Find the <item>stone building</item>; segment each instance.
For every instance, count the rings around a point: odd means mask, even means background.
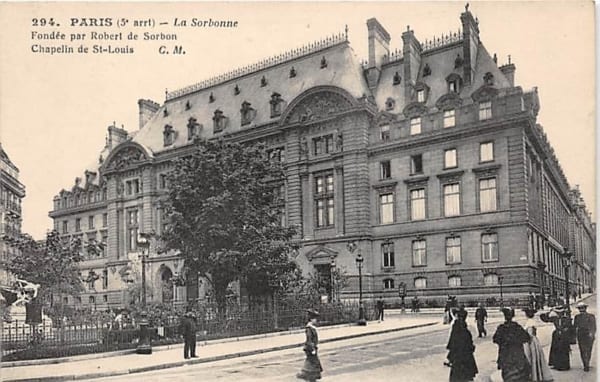
[[[540,108],[537,89],[525,90],[515,84],[515,63],[499,65],[480,40],[478,22],[468,10],[460,15],[461,30],[422,43],[409,28],[401,35],[402,50],[390,51],[391,36],[376,19],[367,20],[369,58],[363,63],[355,57],[346,32],[167,94],[163,105],[145,99],[139,100],[139,129],[130,133],[113,125],[109,127],[106,145],[96,166],[77,179],[74,186],[57,194],[50,215],[61,234],[80,236],[101,250],[92,252],[82,266],[82,276],[91,280],[80,304],[122,304],[122,291],[139,270],[139,252],[136,241],[139,232],[161,233],[165,220],[159,202],[168,187],[165,178],[173,160],[189,151],[195,137],[265,142],[273,158],[286,164],[284,224],[298,226],[300,249],[294,258],[303,270],[328,278],[333,267],[343,268],[350,276],[349,285],[337,295],[343,299],[357,298],[359,281],[355,257],[362,255],[362,284],[366,299],[384,294],[388,300],[398,296],[399,285],[405,285],[408,294],[431,298],[454,294],[470,298],[504,295],[523,296],[531,292],[560,293],[566,280],[562,260],[569,251],[576,259],[571,268],[571,282],[586,290],[593,287],[595,241],[594,230],[579,194],[571,189],[536,117]],[[206,297],[205,283],[189,276],[185,286],[177,286],[183,263],[175,253],[159,253],[153,241],[146,271],[153,301],[179,301]]]
[[[21,234],[21,226],[22,220],[21,209],[22,200],[25,196],[25,187],[19,180],[19,171],[0,144],[0,285],[6,285],[12,281],[12,276],[6,269],[5,265],[14,256],[18,256],[19,250],[15,244]]]

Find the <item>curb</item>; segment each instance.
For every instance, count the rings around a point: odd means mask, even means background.
[[[25,382],[42,381],[46,382],[53,381],[62,381],[88,379],[108,377],[159,370],[197,364],[214,362],[223,360],[249,356],[259,354],[284,350],[300,347],[302,343],[294,344],[284,345],[229,354],[192,360],[174,362],[124,370],[95,373],[91,373],[79,375],[69,375],[35,378],[11,379],[4,380],[7,382]],[[438,322],[428,322],[430,323],[418,324],[404,327],[388,329],[380,331],[354,334],[322,340],[320,343],[327,343],[345,340],[406,330],[436,325]]]

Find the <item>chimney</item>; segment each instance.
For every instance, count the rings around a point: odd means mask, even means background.
[[[421,55],[422,49],[421,45],[414,35],[414,31],[407,25],[407,31],[402,34],[403,46],[404,79],[405,99],[411,99],[412,89],[415,84],[418,77],[420,65],[421,65]]]
[[[141,129],[151,118],[155,113],[159,110],[160,106],[159,104],[151,100],[143,99],[138,99],[139,113],[139,128]]]
[[[514,64],[510,63],[505,65],[504,65],[499,68],[504,75],[507,79],[512,87],[514,87],[514,77],[516,68]]]
[[[125,129],[116,127],[114,121],[112,125],[108,127],[108,135],[106,139],[106,147],[110,151],[119,144],[127,140],[128,134]]]
[[[369,88],[373,89],[377,86],[380,76],[382,64],[389,58],[389,51],[390,35],[375,18],[367,19],[368,35],[368,57],[367,80]]]
[[[471,13],[468,11],[468,3],[465,7],[465,12],[461,13],[461,18],[463,33],[463,53],[464,61],[463,66],[464,72],[464,76],[463,80],[465,85],[468,85],[472,82],[475,70],[476,60],[479,43],[479,34],[478,21],[474,19]]]

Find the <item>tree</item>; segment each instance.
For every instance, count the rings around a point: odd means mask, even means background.
[[[19,256],[13,256],[7,265],[7,270],[17,277],[39,285],[38,297],[42,302],[49,303],[52,294],[58,294],[77,295],[83,288],[81,278],[77,264],[82,260],[81,251],[82,245],[80,239],[69,237],[61,237],[57,231],[47,232],[46,241],[35,241],[30,235],[24,234],[12,244],[17,246],[21,252]]]
[[[294,248],[291,240],[296,230],[291,227],[282,227],[278,205],[282,202],[277,192],[284,181],[284,174],[281,165],[269,159],[263,147],[258,145],[245,145],[230,142],[197,140],[193,154],[176,160],[168,178],[170,186],[165,208],[169,223],[161,238],[167,249],[178,250],[183,257],[187,268],[203,276],[211,283],[215,298],[221,311],[225,310],[227,286],[233,281],[238,280],[250,287],[252,293],[262,293],[279,287],[278,281],[297,267],[288,255]]]

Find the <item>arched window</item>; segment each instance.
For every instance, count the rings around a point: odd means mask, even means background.
[[[161,287],[162,303],[168,303],[172,302],[173,298],[173,284],[172,280],[173,276],[172,272],[169,268],[165,267],[161,274]]]
[[[489,273],[491,274],[486,274],[484,277],[484,285],[489,286],[493,286],[498,285],[498,276],[497,274]]]
[[[416,289],[423,289],[427,288],[427,279],[424,277],[419,277],[414,279],[414,285]]]

